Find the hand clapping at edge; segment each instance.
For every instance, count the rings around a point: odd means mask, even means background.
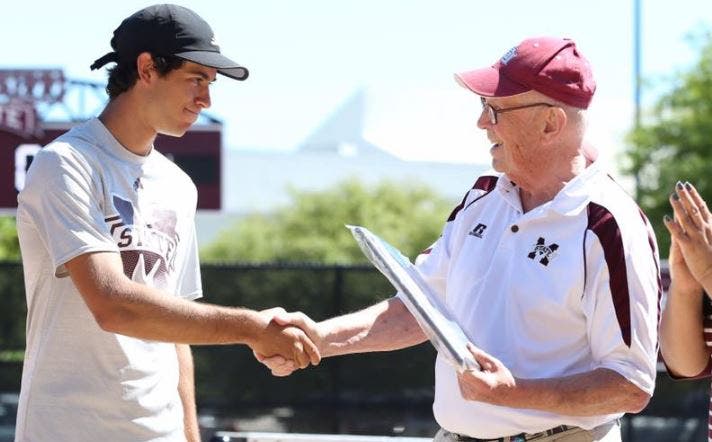
[[[672,241],[670,255],[671,272],[675,273],[675,279],[682,277],[684,282],[685,271],[689,269],[689,273],[701,287],[707,287],[708,294],[712,285],[712,216],[705,202],[694,187],[689,183],[678,182],[670,200],[674,213],[674,218],[665,215],[664,223],[671,235]],[[679,252],[684,261],[684,267],[676,255]]]

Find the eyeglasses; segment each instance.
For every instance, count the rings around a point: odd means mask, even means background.
[[[492,125],[496,125],[498,121],[498,114],[537,106],[555,107],[557,106],[547,103],[536,103],[506,108],[497,109],[493,107],[488,103],[486,101],[484,97],[480,97],[483,110],[488,114],[489,120]]]

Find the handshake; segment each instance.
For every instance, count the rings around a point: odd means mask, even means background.
[[[258,312],[260,318],[259,323],[261,329],[255,334],[255,338],[247,343],[253,351],[256,359],[269,368],[274,376],[287,376],[299,369],[306,368],[309,364],[318,365],[322,357],[324,341],[323,333],[319,331],[319,325],[302,312],[286,312],[281,306]]]

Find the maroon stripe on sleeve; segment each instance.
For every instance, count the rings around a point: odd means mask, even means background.
[[[629,348],[631,343],[630,304],[626,265],[620,229],[613,215],[603,206],[590,202],[587,209],[588,213],[588,228],[598,237],[603,249],[606,262],[609,272],[609,284],[617,319],[621,332],[623,340]]]
[[[476,189],[481,190],[487,193],[491,192],[495,188],[498,178],[499,177],[493,176],[480,176],[476,181],[472,188],[472,189]],[[455,207],[449,216],[447,220],[449,222],[454,220],[457,215],[463,208],[467,198],[469,191],[465,195],[463,199],[460,204]]]

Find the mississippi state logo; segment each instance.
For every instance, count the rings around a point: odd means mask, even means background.
[[[171,210],[156,208],[149,209],[146,214],[140,212],[132,202],[113,194],[112,202],[115,210],[114,214],[105,218],[110,233],[119,248],[126,276],[137,282],[161,288],[166,288],[169,275],[174,271],[177,247],[180,239],[176,230],[177,216],[175,212]]]
[[[536,244],[534,245],[534,249],[527,255],[529,259],[536,260],[538,259],[541,264],[548,267],[549,262],[556,256],[555,253],[558,248],[559,248],[558,244],[553,243],[546,246],[546,241],[543,237],[539,237]]]

